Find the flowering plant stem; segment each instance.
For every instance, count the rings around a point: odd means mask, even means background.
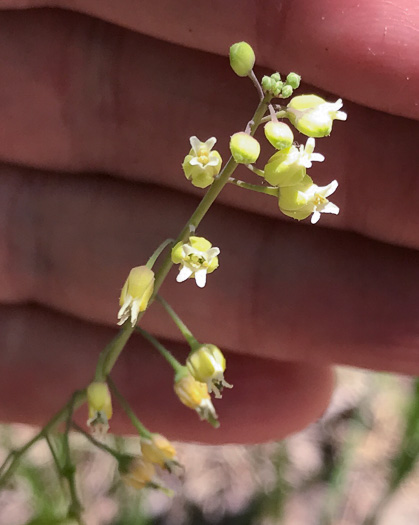
[[[107,381],[110,388],[112,392],[118,400],[123,409],[131,420],[131,422],[138,432],[141,437],[147,438],[151,438],[152,434],[141,422],[135,414],[131,408],[129,404],[122,394],[120,393],[112,379],[108,375]]]
[[[252,184],[230,177],[228,182],[242,188],[250,190],[256,192],[274,196],[278,198],[278,192],[279,194],[278,188],[269,186],[265,186]]]
[[[196,350],[197,348],[201,346],[199,342],[196,339],[188,328],[179,317],[173,309],[167,302],[164,298],[157,294],[156,300],[161,303],[164,308],[179,329],[182,334],[190,346],[192,351]]]
[[[38,441],[42,439],[66,419],[70,406],[75,410],[86,402],[86,389],[80,391],[76,391],[71,400],[51,418],[38,434],[20,448],[11,452],[7,457],[0,469],[0,487],[5,485],[14,473],[22,456]],[[191,231],[196,229],[226,184],[238,165],[232,157],[230,158],[216,178],[187,222],[177,238],[174,242],[185,241],[189,236]],[[104,348],[99,357],[95,373],[95,381],[105,381],[135,329],[129,322],[125,322],[119,332],[109,344]],[[249,134],[253,136],[261,122],[266,112],[272,96],[267,94],[259,103],[249,125]],[[171,255],[168,254],[156,273],[154,292],[150,302],[154,299],[172,266]],[[176,363],[181,366],[172,355],[172,367]],[[144,312],[142,312],[137,319],[140,320]],[[166,244],[161,250],[162,252]]]

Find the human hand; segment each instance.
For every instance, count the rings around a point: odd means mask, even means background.
[[[354,102],[344,102],[349,121],[335,125],[331,138],[318,141],[316,149],[327,157],[315,179],[325,183],[336,177],[340,184],[335,201],[342,208],[339,217],[322,217],[321,223],[334,230],[284,221],[275,201],[227,187],[199,230],[221,249],[220,267],[203,291],[169,278],[162,292],[201,340],[218,344],[228,355],[227,379],[235,385],[216,406],[223,426],[217,432],[197,423],[196,416],[183,408],[171,392],[171,374],[160,357],[139,338],[132,341],[115,371],[115,380],[150,427],[173,437],[213,441],[254,441],[278,438],[306,425],[325,409],[332,389],[331,365],[337,363],[407,373],[419,373],[419,235],[417,123],[419,116],[419,44],[414,39],[419,23],[419,10],[412,0],[396,5],[370,0],[355,7],[346,1],[324,2],[295,1],[253,12],[256,4],[169,2],[107,2],[67,0],[53,5],[90,13],[94,18],[55,9],[0,13],[0,131],[1,185],[0,256],[1,296],[0,420],[40,423],[60,407],[74,388],[84,386],[91,378],[98,353],[114,334],[119,291],[130,268],[143,262],[163,238],[175,236],[193,210],[202,192],[189,185],[179,168],[191,136],[219,138],[218,148],[226,160],[229,135],[243,128],[258,100],[252,86],[232,73],[224,56],[233,41],[248,40],[255,49],[258,62],[285,73],[293,69],[310,83]],[[182,351],[178,333],[156,303],[144,319],[144,326]],[[46,5],[52,2],[3,0],[3,7]],[[117,413],[112,421],[112,431],[129,430]],[[309,93],[313,89],[304,85],[298,93]]]

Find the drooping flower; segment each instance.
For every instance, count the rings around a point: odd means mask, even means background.
[[[299,147],[293,146],[283,149],[274,154],[268,161],[264,169],[264,177],[269,184],[282,188],[282,187],[293,186],[300,183],[306,174],[306,169],[311,167],[313,161],[322,162],[324,159],[324,155],[317,153],[313,153],[315,146],[315,138],[308,138],[305,145],[300,145]]]
[[[146,266],[140,266],[132,269],[123,287],[120,297],[120,309],[118,313],[118,325],[122,325],[128,318],[131,318],[131,324],[135,327],[139,313],[145,310],[152,295],[154,288],[154,272]]]
[[[192,376],[198,381],[207,385],[209,393],[214,392],[216,398],[221,398],[221,391],[223,387],[232,388],[232,385],[226,382],[224,378],[224,374],[226,367],[226,361],[224,355],[218,347],[212,344],[205,344],[200,347],[189,355],[186,365]]]
[[[182,165],[183,170],[187,179],[191,181],[193,185],[200,188],[204,188],[212,184],[217,174],[220,172],[222,161],[220,154],[215,150],[211,151],[217,140],[214,136],[210,138],[205,142],[201,142],[195,135],[190,138],[191,149],[189,153],[185,158]]]
[[[111,395],[107,384],[104,382],[95,381],[90,384],[87,389],[87,394],[88,412],[89,418],[86,424],[91,428],[93,432],[99,436],[106,434],[109,427],[108,421],[112,418],[112,406]]]
[[[153,482],[153,478],[155,475],[155,468],[152,463],[138,456],[125,456],[120,461],[119,466],[119,470],[123,483],[136,489],[141,489],[150,484],[152,487],[157,485]]]
[[[219,248],[215,247],[206,239],[202,237],[191,236],[186,243],[181,241],[173,247],[171,257],[174,264],[180,264],[180,270],[176,280],[181,283],[194,275],[196,283],[202,289],[206,283],[206,275],[213,272],[218,266],[218,256],[220,252]]]
[[[293,98],[288,105],[286,110],[287,116],[297,130],[307,136],[318,138],[328,136],[332,132],[333,120],[341,120],[343,121],[347,119],[347,114],[340,110],[343,105],[341,98],[333,103],[326,102],[324,99],[316,95],[301,95]]]
[[[206,383],[198,382],[192,375],[188,374],[183,376],[175,382],[174,387],[175,393],[183,404],[188,407],[195,410],[198,414],[201,420],[206,420],[216,426],[218,417],[210,397]]]
[[[280,189],[279,198],[279,207],[283,214],[298,220],[302,220],[313,214],[311,218],[311,223],[314,224],[318,222],[322,213],[326,213],[339,214],[339,207],[330,202],[327,198],[337,189],[338,183],[336,179],[326,186],[322,187],[317,186],[307,174],[299,185]]]
[[[141,450],[143,458],[147,461],[160,466],[161,467],[170,469],[170,463],[176,463],[176,450],[170,441],[160,434],[155,433],[149,438],[142,437],[140,441]]]

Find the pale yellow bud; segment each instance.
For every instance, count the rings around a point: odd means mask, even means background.
[[[189,355],[186,365],[190,373],[196,380],[206,384],[209,392],[214,392],[217,398],[221,398],[221,391],[223,387],[231,388],[232,386],[224,380],[224,372],[226,368],[226,361],[224,356],[219,348],[212,344],[207,344],[200,347]]]
[[[152,434],[151,439],[141,438],[140,442],[142,455],[145,460],[163,467],[175,459],[176,455],[176,451],[171,442],[163,436],[159,434]]]
[[[123,324],[128,318],[131,318],[131,324],[135,327],[139,313],[146,310],[149,301],[153,293],[155,276],[153,271],[146,266],[140,266],[132,269],[127,279],[121,292],[120,301],[121,308],[118,313],[119,325]]]
[[[122,481],[127,485],[137,489],[142,489],[149,483],[151,483],[155,473],[155,468],[152,463],[137,456],[120,463],[119,469]]]
[[[288,147],[292,146],[294,138],[293,133],[291,129],[286,123],[282,122],[277,122],[269,121],[264,127],[264,132],[267,139],[276,149],[281,150]]]
[[[238,132],[233,135],[230,140],[230,150],[232,155],[234,159],[237,163],[250,164],[254,163],[258,159],[260,152],[260,145],[258,141],[253,137],[247,133],[243,132]]]
[[[188,375],[181,377],[174,385],[175,392],[181,402],[187,407],[195,410],[201,419],[211,420],[217,420],[217,415],[211,401],[207,386],[206,384],[195,380],[193,376],[188,374]]]
[[[105,382],[92,382],[87,389],[87,394],[88,412],[89,418],[87,422],[88,426],[91,426],[93,430],[96,434],[105,434],[109,427],[108,422],[112,416],[112,406],[111,395],[108,386]]]

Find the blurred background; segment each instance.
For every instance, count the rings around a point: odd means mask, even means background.
[[[72,435],[73,456],[78,466],[77,479],[87,525],[203,525],[207,524],[226,525],[324,525],[328,524],[353,525],[419,525],[419,469],[415,466],[419,451],[419,382],[411,378],[339,367],[337,387],[330,407],[321,419],[303,431],[281,442],[248,446],[203,446],[191,444],[177,444],[179,460],[185,465],[184,480],[178,481],[168,474],[163,481],[176,492],[173,498],[152,490],[136,491],[120,483],[114,460],[107,454],[97,449],[81,435]],[[68,502],[66,488],[57,475],[47,447],[41,442],[26,455],[12,483],[0,492],[0,525],[36,525],[71,524],[65,517]],[[19,447],[35,433],[36,429],[20,425],[10,426],[2,425],[0,429],[0,461],[4,460],[10,449]],[[118,449],[138,453],[138,439],[108,436],[108,443]]]

